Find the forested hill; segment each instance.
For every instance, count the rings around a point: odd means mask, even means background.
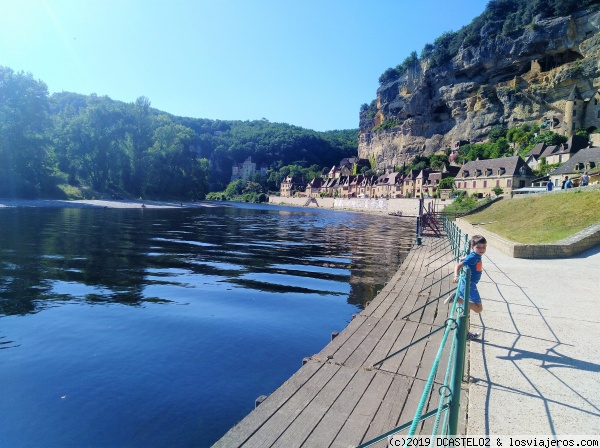
[[[319,132],[283,123],[271,123],[266,120],[248,121],[230,121],[180,117],[152,108],[149,98],[141,97],[131,104],[117,101],[105,96],[87,95],[65,92],[50,95],[44,81],[34,79],[32,74],[19,72],[0,66],[0,197],[59,197],[88,188],[101,193],[116,193],[139,197],[203,198],[209,191],[222,190],[230,180],[232,164],[243,162],[248,156],[260,167],[264,165],[274,170],[289,165],[331,167],[343,158],[357,155],[357,130]]]

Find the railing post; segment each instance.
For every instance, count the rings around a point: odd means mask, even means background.
[[[421,216],[418,216],[417,218],[416,229],[416,245],[420,245],[422,244],[421,231]]]
[[[457,350],[454,367],[452,374],[451,387],[452,392],[449,410],[448,431],[449,435],[458,435],[458,423],[460,412],[460,405],[461,385],[464,372],[466,349],[466,340],[469,323],[469,308],[470,280],[471,274],[470,269],[466,268],[466,272],[465,285],[462,310],[457,319],[457,324],[455,336],[457,339],[456,343]]]

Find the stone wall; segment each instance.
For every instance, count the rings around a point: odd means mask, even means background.
[[[456,222],[463,232],[467,233],[470,236],[477,234],[482,235],[486,238],[489,244],[514,258],[539,259],[566,258],[571,257],[600,244],[600,223],[589,227],[567,238],[556,243],[542,244],[526,244],[516,243],[505,239],[476,225],[474,225],[463,219],[458,218]]]
[[[312,200],[308,198],[292,198],[273,196],[269,196],[269,203],[276,205],[287,205],[303,207],[316,207],[339,210],[361,211],[379,213],[402,213],[402,216],[417,217],[419,210],[419,200],[406,198],[400,199],[369,199],[347,198],[313,198]],[[425,210],[429,205],[429,203],[433,203],[437,210],[440,211],[453,201],[445,200],[424,199],[424,206]]]

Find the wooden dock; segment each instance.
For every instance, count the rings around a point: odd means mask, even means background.
[[[225,434],[213,447],[240,447],[333,447],[346,448],[359,445],[412,420],[424,388],[443,335],[441,330],[374,368],[374,364],[424,336],[443,325],[448,316],[449,306],[443,304],[444,298],[433,300],[442,295],[447,296],[454,287],[449,276],[454,266],[447,238],[424,238],[422,245],[413,247],[399,270],[372,302],[329,344],[319,353],[307,359],[300,369],[253,411]],[[446,368],[447,355],[442,357],[432,392],[423,413],[436,408],[439,402],[438,386],[442,383]],[[429,434],[433,423],[430,419],[421,424],[418,434]],[[464,434],[465,412],[459,423]],[[466,407],[465,387],[460,406]],[[387,447],[385,439],[374,446]],[[410,314],[430,300],[430,305]]]

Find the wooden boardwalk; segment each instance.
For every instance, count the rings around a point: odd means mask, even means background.
[[[329,344],[319,353],[309,358],[300,370],[275,391],[259,406],[222,437],[213,447],[286,447],[334,447],[345,448],[358,445],[412,420],[442,338],[443,331],[438,332],[374,368],[374,364],[443,325],[448,315],[449,305],[442,304],[444,299],[454,287],[448,275],[454,267],[446,238],[424,238],[422,245],[413,247],[399,270],[372,302]],[[442,357],[434,386],[424,413],[437,407],[439,400],[438,389],[446,370],[447,355]],[[434,422],[430,420],[424,422],[417,433],[428,434]],[[409,314],[429,301],[433,302],[419,311]],[[374,446],[387,447],[386,440]],[[463,390],[462,407],[466,403]],[[462,433],[465,418],[461,418]]]

